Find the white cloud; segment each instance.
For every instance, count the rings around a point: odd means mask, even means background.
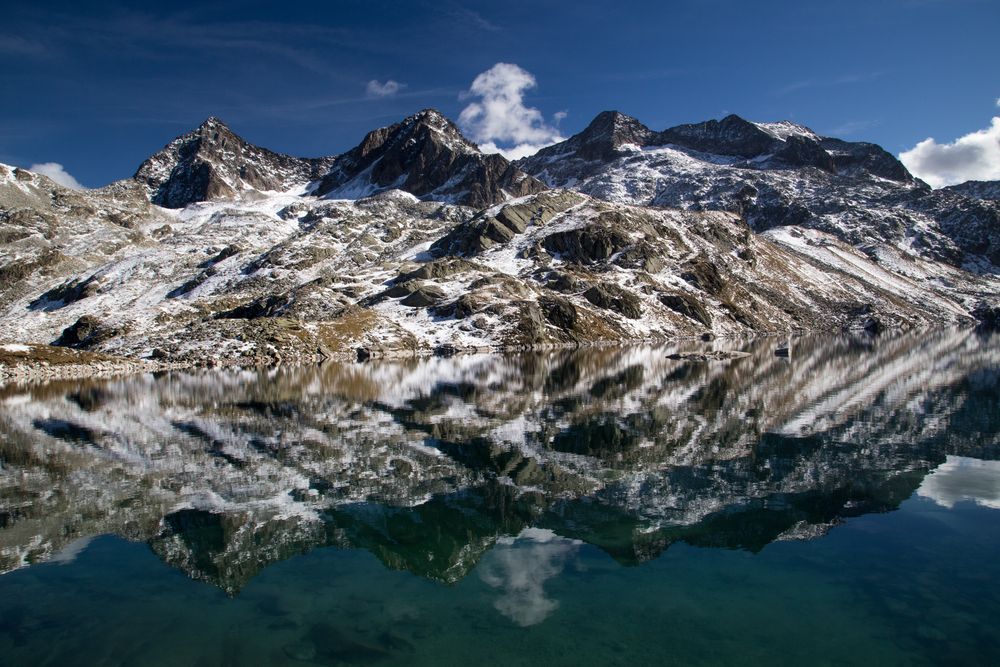
[[[405,85],[390,79],[383,83],[376,80],[369,81],[366,86],[366,94],[370,97],[381,98],[393,96],[399,92]]]
[[[548,530],[527,527],[515,538],[501,538],[493,550],[483,560],[479,569],[480,578],[491,587],[501,590],[502,594],[494,603],[494,607],[502,614],[521,626],[526,627],[541,623],[559,606],[559,602],[548,597],[544,589],[545,582],[559,575],[570,560],[575,558],[582,542],[561,537]]]
[[[32,164],[28,170],[48,177],[56,183],[65,187],[76,190],[87,189],[82,185],[71,175],[65,171],[63,165],[53,162]]]
[[[951,508],[957,503],[963,501],[970,501],[988,508],[1000,509],[1000,462],[980,460],[949,455],[944,462],[931,474],[924,479],[917,491],[918,495],[932,500],[942,507]]]
[[[509,159],[515,159],[532,154],[541,148],[564,140],[557,128],[547,123],[539,109],[524,106],[524,92],[537,86],[535,76],[514,64],[499,63],[477,76],[465,96],[480,98],[464,108],[459,117],[459,123],[484,152],[502,154]]]
[[[899,157],[903,164],[915,175],[935,188],[971,180],[1000,180],[1000,117],[993,117],[989,127],[963,136],[950,143],[939,144],[932,138],[925,139],[909,150],[900,153]]]

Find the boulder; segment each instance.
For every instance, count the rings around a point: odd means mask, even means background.
[[[59,338],[55,340],[52,345],[77,349],[85,349],[90,348],[121,333],[120,329],[106,324],[92,315],[83,315],[75,323],[64,329]]]
[[[542,243],[543,247],[552,254],[561,256],[563,260],[587,264],[604,261],[631,245],[632,241],[628,234],[620,230],[600,225],[590,225],[583,227],[559,232],[546,236]]]
[[[444,298],[445,294],[443,290],[433,285],[420,285],[413,290],[410,294],[401,300],[400,304],[410,307],[424,307],[433,306],[438,303]]]
[[[681,274],[681,278],[693,286],[712,295],[718,296],[725,285],[723,278],[714,264],[706,256],[699,256],[698,258],[688,263]]]
[[[664,294],[659,297],[661,303],[672,310],[682,315],[698,322],[707,327],[711,327],[712,319],[710,314],[705,307],[693,297],[689,295],[681,293],[674,293],[672,294]]]
[[[561,329],[568,331],[572,331],[577,328],[578,320],[578,315],[576,307],[568,300],[560,297],[552,296],[547,296],[539,299],[539,305],[546,320],[553,325]]]
[[[616,285],[607,284],[593,286],[582,295],[594,305],[604,309],[611,310],[631,319],[639,319],[642,315],[641,300],[635,295],[626,291]]]
[[[980,302],[973,310],[971,314],[979,323],[981,328],[992,330],[1000,330],[1000,304],[991,304],[984,302]]]

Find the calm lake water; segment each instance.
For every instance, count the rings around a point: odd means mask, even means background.
[[[1000,339],[970,331],[795,340],[788,358],[775,356],[776,341],[747,342],[742,359],[701,362],[670,359],[677,348],[625,348],[256,370],[224,370],[0,388],[0,664],[9,665],[323,665],[1000,664]]]

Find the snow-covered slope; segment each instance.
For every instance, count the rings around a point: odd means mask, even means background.
[[[793,123],[753,123],[734,117],[655,132],[617,111],[600,114],[585,131],[514,166],[499,156],[484,155],[439,113],[428,109],[368,135],[358,147],[335,159],[299,160],[251,146],[214,118],[143,163],[136,178],[95,191],[73,192],[22,169],[0,167],[0,341],[48,343],[169,363],[270,361],[364,354],[386,354],[774,333],[1000,321],[997,220],[1000,204],[948,192],[932,192],[879,147],[823,138]],[[522,169],[555,186],[549,189]]]
[[[899,161],[875,144],[847,142],[818,136],[809,129],[789,122],[753,123],[736,116],[654,132],[619,112],[604,112],[580,134],[515,163],[552,187],[568,187],[614,202],[698,210],[722,210],[740,213],[756,232],[787,226],[807,227],[829,233],[869,253],[890,245],[903,254],[993,273],[1000,262],[1000,204],[933,190],[911,176]]]
[[[941,190],[979,199],[1000,201],[1000,181],[968,181],[963,183],[943,188]]]
[[[81,272],[30,275],[23,279],[0,319],[0,339],[64,345],[125,356],[187,362],[205,360],[246,363],[354,353],[360,348],[374,354],[669,338],[819,330],[866,329],[967,321],[981,294],[996,288],[996,280],[887,250],[877,261],[829,234],[787,227],[756,236],[735,214],[658,209],[610,203],[568,191],[550,191],[480,210],[419,200],[396,189],[366,199],[332,201],[288,193],[257,199],[192,204],[177,213],[164,210],[132,231],[137,241]]]

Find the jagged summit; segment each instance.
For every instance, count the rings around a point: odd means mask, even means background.
[[[544,159],[567,153],[571,153],[585,160],[608,160],[625,145],[645,146],[655,133],[636,119],[618,111],[611,110],[599,113],[584,130],[568,140],[540,150],[535,156],[540,156]]]
[[[873,254],[887,245],[908,256],[917,255],[959,266],[976,264],[983,258],[996,265],[1000,259],[1000,209],[987,198],[957,197],[960,192],[932,192],[928,186],[911,175],[897,158],[875,144],[824,137],[802,125],[789,121],[753,122],[736,115],[653,132],[634,119],[616,112],[603,112],[582,132],[516,163],[518,167],[554,188],[568,188],[612,202],[658,207],[726,211],[739,214],[757,233],[791,225],[824,231]]]
[[[394,187],[423,198],[480,207],[544,190],[543,185],[514,167],[501,155],[484,155],[473,142],[464,137],[457,126],[435,109],[425,109],[393,125],[370,131],[359,145],[339,157],[297,158],[263,149],[244,140],[217,116],[210,116],[194,130],[178,137],[142,164],[133,178],[146,189],[151,202],[169,208],[182,208],[189,203],[217,199],[232,199],[245,192],[287,191],[318,181],[314,194],[336,198],[356,198]]]
[[[218,117],[213,115],[206,118],[198,128],[209,128],[222,127],[228,129],[228,125]]]
[[[485,155],[470,141],[464,137],[457,126],[434,109],[426,109],[393,125],[369,132],[358,146],[342,155],[317,188],[316,194],[333,198],[355,198],[390,188],[398,188],[422,198],[479,207],[487,207],[513,197],[544,191],[544,185],[523,173],[498,154]]]
[[[249,143],[235,133],[218,117],[210,116],[194,130],[178,137],[143,163],[133,178],[145,187],[152,202],[168,208],[180,208],[194,202],[215,199],[231,199],[241,192],[249,190],[265,191],[290,189],[316,179],[332,164],[333,158],[297,158],[273,152]]]
[[[782,141],[757,125],[732,113],[721,120],[710,120],[699,123],[678,125],[658,133],[653,141],[655,145],[673,144],[705,153],[753,158],[773,151],[776,141]]]
[[[1000,180],[989,181],[971,180],[962,183],[941,188],[941,191],[965,196],[982,200],[993,200],[1000,201]]]

